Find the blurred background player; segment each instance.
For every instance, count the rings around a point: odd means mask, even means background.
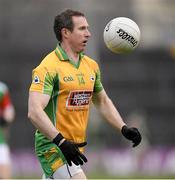
[[[8,88],[6,84],[0,81],[0,178],[3,179],[9,179],[11,176],[11,167],[10,156],[10,152],[9,147],[7,143],[8,136],[9,126],[14,119],[15,115],[15,112],[14,107],[11,101]]]

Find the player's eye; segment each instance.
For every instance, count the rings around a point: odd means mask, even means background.
[[[83,30],[89,29],[85,26],[83,26],[78,29]]]

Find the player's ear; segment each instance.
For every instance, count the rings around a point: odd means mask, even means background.
[[[69,30],[66,28],[62,28],[61,33],[62,33],[62,37],[68,38],[70,34],[70,30]]]

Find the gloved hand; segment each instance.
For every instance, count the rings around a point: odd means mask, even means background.
[[[142,138],[140,133],[137,128],[133,127],[130,128],[125,125],[124,125],[121,130],[121,132],[125,138],[126,138],[131,141],[132,141],[133,145],[133,147],[135,147],[140,144]]]
[[[54,143],[59,147],[63,154],[69,165],[72,166],[72,162],[76,165],[83,165],[84,161],[85,163],[87,162],[87,158],[80,152],[78,148],[81,147],[85,146],[87,144],[86,142],[82,143],[76,143],[78,144],[69,141],[65,139],[64,138],[61,134],[60,132],[53,140],[53,144]]]

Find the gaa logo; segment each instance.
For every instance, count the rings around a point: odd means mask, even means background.
[[[72,76],[66,76],[62,79],[66,82],[69,82],[74,80]]]

